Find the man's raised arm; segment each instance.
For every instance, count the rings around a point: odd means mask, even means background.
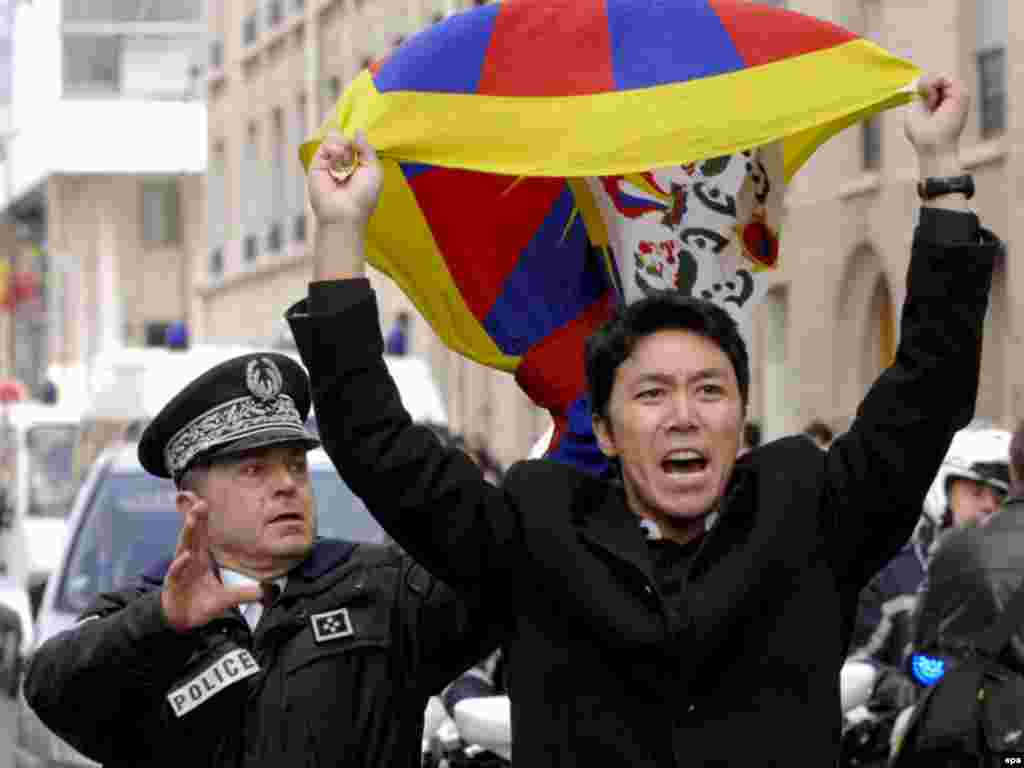
[[[316,415],[324,447],[350,487],[361,497],[386,530],[417,560],[452,586],[477,589],[495,583],[503,588],[513,582],[501,576],[512,572],[519,538],[515,512],[502,492],[486,482],[479,468],[460,450],[443,448],[430,428],[413,425],[384,362],[377,302],[365,274],[365,240],[368,221],[377,203],[385,175],[374,150],[361,135],[350,142],[333,133],[324,140],[310,166],[308,188],[316,220],[314,282],[310,284],[308,298],[292,307],[287,314],[301,355],[310,374]]]
[[[994,258],[1001,246],[996,237],[981,229],[977,217],[968,209],[966,193],[950,193],[923,200],[920,220],[914,236],[899,343],[894,363],[881,375],[863,400],[851,429],[834,443],[826,459],[829,479],[829,516],[841,568],[863,583],[904,545],[921,513],[923,498],[955,433],[972,419],[978,386],[982,333]],[[925,78],[921,84],[921,100],[909,108],[905,131],[917,154],[921,181],[956,179],[964,174],[958,158],[958,144],[968,113],[970,98],[961,85],[947,78]]]

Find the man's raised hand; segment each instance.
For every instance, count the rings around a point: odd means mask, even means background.
[[[921,78],[918,87],[920,99],[910,105],[906,116],[905,127],[906,136],[917,152],[922,177],[959,175],[962,171],[958,156],[959,140],[966,124],[970,103],[970,95],[962,83],[943,76],[928,75]]]
[[[317,219],[314,252],[314,280],[347,279],[364,274],[366,229],[370,217],[377,204],[383,180],[382,170],[374,149],[360,132],[352,142],[332,131],[325,137],[311,163],[308,178],[310,200]]]
[[[209,551],[207,503],[190,492],[181,492],[179,503],[189,505],[172,564],[165,578],[161,599],[162,608],[169,625],[180,632],[205,625],[225,611],[241,604],[260,601],[262,591],[259,585],[240,587],[226,587],[214,571],[214,564]]]
[[[310,165],[308,184],[311,202],[319,226],[341,227],[362,234],[377,203],[382,182],[382,171],[375,151],[361,132],[353,140],[349,141],[334,131],[326,135]],[[338,168],[351,170],[339,172]]]

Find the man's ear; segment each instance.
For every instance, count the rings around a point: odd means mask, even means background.
[[[606,419],[599,414],[596,413],[592,415],[592,428],[597,441],[598,446],[602,453],[607,458],[615,458],[618,454],[615,444],[611,426]]]
[[[200,497],[192,491],[186,490],[180,490],[176,493],[175,500],[175,505],[177,510],[183,519],[187,517],[189,513],[196,508],[200,501]]]

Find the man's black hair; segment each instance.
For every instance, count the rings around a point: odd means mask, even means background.
[[[716,344],[728,358],[733,366],[744,408],[748,403],[750,375],[748,353],[736,323],[724,309],[710,302],[671,291],[660,291],[636,302],[619,308],[614,316],[587,339],[585,350],[585,369],[592,412],[607,421],[607,410],[617,369],[629,357],[638,341],[661,330],[684,330],[706,338]]]
[[[762,441],[762,429],[759,423],[755,421],[749,421],[744,424],[743,440],[744,446],[751,450],[760,446]]]

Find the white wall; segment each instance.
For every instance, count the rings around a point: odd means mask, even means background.
[[[52,173],[123,173],[148,174],[204,173],[207,165],[207,130],[206,107],[203,102],[178,102],[145,100],[62,98],[62,59],[59,0],[34,0],[30,3],[19,2],[16,7],[12,100],[12,136],[7,149],[5,167],[0,167],[0,181],[7,177],[7,184],[0,189],[0,209],[6,206]],[[145,75],[146,66],[137,69]]]

